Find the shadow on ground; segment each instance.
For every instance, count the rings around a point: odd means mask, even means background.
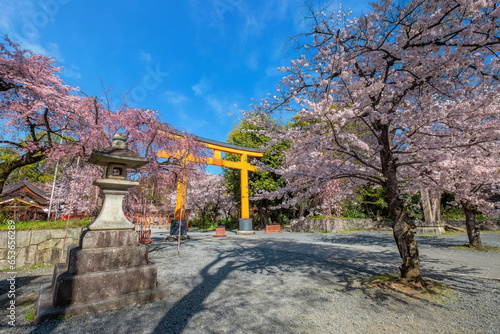
[[[194,256],[208,256],[211,260],[197,271],[196,277],[174,277],[169,279],[177,280],[189,287],[179,298],[174,297],[151,306],[147,313],[156,317],[149,319],[150,333],[180,333],[203,312],[209,310],[213,316],[223,320],[242,318],[241,311],[256,307],[260,316],[264,316],[267,328],[255,327],[248,321],[246,330],[250,332],[279,332],[291,327],[278,316],[273,316],[277,310],[282,310],[283,303],[303,303],[312,307],[328,300],[336,294],[355,295],[367,301],[365,306],[373,312],[407,312],[406,305],[417,299],[422,303],[438,308],[447,307],[432,299],[423,299],[411,294],[388,290],[377,289],[366,284],[371,276],[388,272],[397,274],[397,266],[401,261],[396,251],[384,250],[372,255],[348,246],[356,245],[388,247],[395,247],[392,235],[354,233],[347,235],[327,235],[317,234],[310,236],[311,243],[288,240],[248,239],[218,239],[217,241],[194,239],[182,243],[181,250],[186,260],[175,257],[177,244],[160,242],[150,245],[150,260],[158,266],[180,265]],[[425,272],[425,276],[440,281],[447,280],[454,289],[469,294],[478,294],[482,291],[468,286],[466,277],[453,275],[454,272],[473,272],[473,269],[458,266],[451,268],[450,273],[433,271]],[[126,332],[141,322],[148,321],[138,308],[127,306],[127,317],[122,318],[110,332]],[[314,286],[305,285],[293,291],[293,296],[285,296],[288,274],[306,282],[316,281]],[[43,328],[33,328],[32,333],[48,333],[58,330],[59,325],[71,322],[72,319],[45,323]],[[273,282],[272,287],[255,285],[257,279],[261,282]],[[106,329],[97,319],[93,330]],[[432,239],[428,244],[431,248],[441,246]],[[418,317],[421,310],[415,308],[413,316]],[[227,331],[235,331],[228,322]],[[251,319],[251,315],[245,314],[245,319]],[[222,288],[228,293],[219,293]],[[284,299],[276,298],[280,294]],[[255,326],[263,323],[262,319]],[[224,307],[230,302],[230,307]]]

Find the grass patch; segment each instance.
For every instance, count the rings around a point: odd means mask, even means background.
[[[63,320],[68,319],[72,316],[68,315],[59,315],[57,318],[57,320]]]
[[[359,229],[348,229],[340,231],[337,233],[341,234],[354,233],[363,231],[365,230]]]
[[[400,278],[399,276],[391,274],[383,273],[385,274],[378,275],[374,275],[370,278],[369,283],[383,283],[395,280],[399,280]]]
[[[36,269],[43,268],[47,267],[47,265],[41,264],[35,265],[35,264],[33,265],[26,269],[28,269],[32,270]]]
[[[24,319],[30,322],[30,323],[33,322],[36,315],[35,312],[35,307],[31,307],[33,308],[30,308],[28,313],[25,315]]]
[[[370,278],[366,285],[380,289],[396,291],[412,295],[418,298],[427,298],[435,296],[439,296],[444,294],[448,294],[452,291],[443,284],[439,282],[425,278],[424,277],[421,284],[405,280],[396,275],[384,273],[380,275],[375,275]]]
[[[15,268],[15,271],[20,271],[29,269],[30,270],[38,269],[41,268],[45,268],[49,266],[42,264],[35,265],[35,264],[28,267],[19,267]],[[9,268],[5,269],[0,270],[0,272],[5,272],[14,271]],[[51,265],[50,267],[52,267]]]
[[[54,229],[64,229],[66,226],[67,220],[58,220],[56,221],[36,221],[16,222],[16,231],[29,230]],[[91,217],[87,217],[83,218],[71,218],[68,227],[71,228],[82,228],[87,226],[91,221]],[[0,223],[0,231],[8,231],[8,225],[7,221]]]
[[[481,248],[471,247],[468,245],[464,245],[460,246],[447,246],[447,248],[451,248],[452,249],[468,251],[483,252],[500,252],[500,247],[490,246],[482,246]]]
[[[444,233],[436,235],[437,234],[417,234],[414,236],[421,237],[431,238],[452,237],[466,234],[466,232],[456,231],[445,231]]]
[[[331,234],[336,235],[343,234],[354,233],[363,231],[365,230],[359,229],[348,229],[337,232],[332,232],[322,231],[317,233],[328,235]]]

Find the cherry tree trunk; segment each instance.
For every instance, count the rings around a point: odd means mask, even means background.
[[[4,185],[7,180],[8,176],[16,169],[25,166],[42,161],[46,157],[42,154],[38,154],[32,153],[34,154],[26,154],[17,159],[0,163],[0,194],[2,193]]]
[[[422,281],[418,248],[416,241],[408,223],[409,219],[404,204],[398,185],[396,160],[392,154],[390,148],[390,142],[388,134],[387,127],[383,125],[382,132],[382,145],[385,148],[380,152],[382,169],[385,179],[385,185],[391,217],[393,222],[393,235],[403,262],[400,268],[401,277],[410,281],[418,282]]]
[[[268,211],[265,207],[259,206],[258,207],[259,216],[260,222],[260,228],[265,228],[266,225],[268,225],[269,219],[269,215]]]
[[[389,203],[389,207],[393,223],[392,227],[395,241],[398,247],[399,253],[403,261],[403,262],[400,268],[401,277],[411,281],[420,282],[421,280],[420,261],[417,243],[408,223],[408,217],[400,194],[397,185],[389,180],[386,182],[387,186],[387,192]]]
[[[466,225],[467,233],[469,241],[469,247],[481,248],[482,246],[480,235],[480,225],[476,218],[476,211],[475,207],[468,203],[461,203],[464,210],[466,221]]]

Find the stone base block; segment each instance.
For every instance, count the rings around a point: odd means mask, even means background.
[[[251,235],[255,234],[255,231],[244,231],[238,230],[237,233],[237,235]]]
[[[68,259],[68,273],[73,275],[108,270],[115,270],[125,268],[143,266],[147,265],[148,253],[148,248],[144,245],[135,245],[137,246],[119,247],[109,247],[97,249],[87,249],[75,248],[71,249]]]
[[[134,246],[139,244],[139,238],[137,234],[134,230],[120,230],[98,231],[85,230],[81,235],[79,244],[82,249],[96,248],[115,247]]]
[[[440,222],[432,223],[421,221],[416,221],[414,222],[413,222],[416,228],[416,233],[418,234],[431,235],[439,235],[443,233],[445,233],[444,224]]]
[[[239,231],[252,231],[252,219],[250,218],[240,218],[239,221]]]
[[[96,313],[119,308],[130,305],[156,301],[170,296],[170,291],[165,287],[158,287],[152,290],[125,295],[113,298],[86,303],[75,304],[64,307],[52,307],[52,299],[51,286],[48,284],[41,288],[40,295],[37,306],[37,310],[35,319],[35,323],[38,324],[46,320],[59,318],[60,316],[69,315],[76,315],[81,314]]]
[[[179,219],[172,219],[170,222],[170,235],[173,236],[177,236],[179,233]],[[186,235],[187,235],[187,221],[186,219],[182,219],[181,230],[181,236]]]
[[[150,290],[156,288],[157,284],[157,268],[151,264],[145,266],[128,268],[124,269],[96,272],[79,275],[72,275],[67,272],[58,275],[54,282],[53,297],[53,306],[55,307],[73,304],[97,301],[134,293]]]
[[[178,242],[178,235],[170,235],[169,237],[168,235],[164,241],[165,242]],[[181,235],[180,238],[180,240],[189,240],[190,238],[190,236],[188,235]]]
[[[416,233],[420,235],[439,235],[445,233],[444,225],[443,227],[438,227],[432,226],[434,227],[417,227],[416,229]]]

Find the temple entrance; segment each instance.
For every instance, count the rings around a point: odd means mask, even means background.
[[[214,151],[211,157],[196,159],[190,155],[186,158],[188,161],[199,162],[211,165],[241,170],[241,216],[239,220],[239,234],[248,234],[253,233],[252,228],[252,219],[250,218],[248,180],[248,173],[257,171],[257,167],[248,162],[248,157],[255,157],[259,158],[263,156],[263,150],[256,148],[251,148],[230,144],[201,137],[194,136],[195,140],[201,143],[207,148]],[[180,177],[178,182],[177,189],[176,205],[175,210],[174,219],[184,219],[186,214],[185,209],[186,186],[184,177]],[[240,156],[240,161],[229,161],[222,158],[222,152],[227,153],[236,154]],[[163,150],[159,150],[157,155],[161,158],[170,158],[172,155]]]

